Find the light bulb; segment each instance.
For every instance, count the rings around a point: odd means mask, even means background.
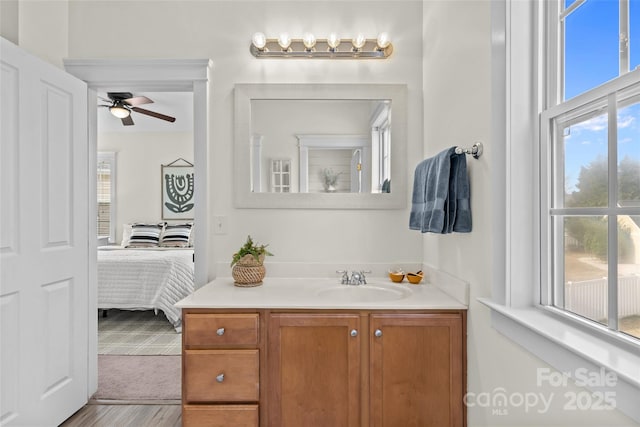
[[[287,51],[291,43],[291,39],[289,35],[286,33],[281,33],[278,39],[278,43],[283,50]]]
[[[359,34],[354,38],[353,37],[352,43],[355,50],[359,50],[365,45],[366,41],[365,35]]]
[[[331,50],[335,50],[340,44],[341,40],[337,35],[336,33],[330,33],[327,39],[327,43]]]
[[[109,108],[111,114],[118,118],[125,118],[129,116],[130,115],[130,111],[126,108],[120,105],[116,105]]]
[[[260,32],[256,32],[253,36],[252,38],[252,42],[255,47],[260,50],[264,49],[266,45],[266,38],[264,34]]]
[[[383,32],[378,35],[377,40],[377,45],[381,50],[384,49],[389,46],[390,42],[389,36],[387,32]]]
[[[314,47],[316,43],[316,39],[314,35],[311,33],[305,33],[303,37],[303,43],[306,48],[306,49],[310,51]]]

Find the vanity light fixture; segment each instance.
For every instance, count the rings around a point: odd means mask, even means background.
[[[276,38],[267,38],[263,33],[259,32],[253,35],[250,50],[251,54],[257,58],[309,58],[338,59],[384,59],[390,56],[394,50],[390,40],[389,35],[385,32],[380,33],[375,39],[366,38],[362,33],[350,39],[342,39],[335,33],[330,33],[326,39],[317,38],[311,33],[305,33],[302,38],[292,38],[286,33],[282,33]],[[343,44],[347,46],[341,48]]]

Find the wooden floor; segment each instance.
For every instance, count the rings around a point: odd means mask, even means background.
[[[104,404],[88,404],[63,423],[61,427],[167,427],[180,427],[182,423],[181,420],[181,406],[178,404],[169,405],[165,404],[160,405],[152,404],[140,405],[118,404],[102,405]]]

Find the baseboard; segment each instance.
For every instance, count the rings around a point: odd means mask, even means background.
[[[92,405],[181,405],[181,400],[122,400],[90,399],[87,404]]]

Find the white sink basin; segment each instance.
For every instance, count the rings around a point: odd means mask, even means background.
[[[411,295],[411,291],[406,288],[398,286],[385,286],[369,284],[363,285],[339,285],[317,291],[316,295],[319,297],[336,299],[342,302],[371,302],[395,300],[402,299]]]

